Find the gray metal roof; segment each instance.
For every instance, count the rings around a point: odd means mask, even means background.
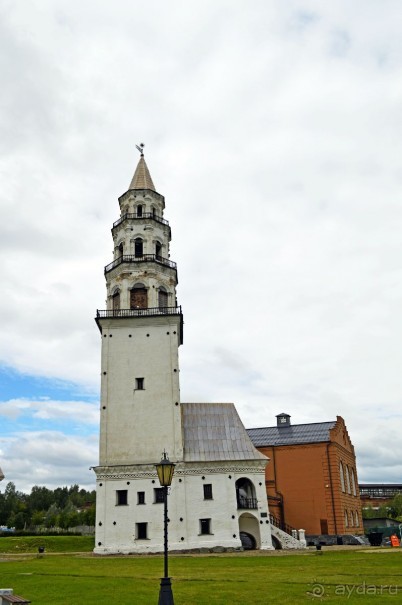
[[[336,420],[333,421],[285,426],[280,427],[276,426],[261,428],[246,429],[248,434],[255,447],[260,447],[278,445],[288,445],[314,443],[329,441],[329,431],[336,425]]]
[[[233,403],[182,403],[182,414],[184,441],[184,461],[258,460],[267,458],[256,450],[242,423]]]

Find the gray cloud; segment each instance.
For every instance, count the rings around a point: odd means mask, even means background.
[[[385,409],[391,422],[400,427],[401,255],[400,153],[402,105],[399,82],[402,48],[396,2],[323,3],[313,0],[286,3],[246,2],[119,2],[112,7],[94,1],[25,3],[18,0],[0,10],[2,48],[0,68],[4,91],[0,120],[2,295],[0,306],[3,321],[0,360],[22,371],[74,381],[94,390],[99,386],[99,336],[93,320],[95,309],[104,307],[103,266],[112,259],[111,223],[118,217],[117,197],[126,190],[136,164],[134,143],[145,140],[147,161],[158,190],[166,196],[166,215],[172,226],[172,258],[179,263],[179,299],[185,314],[185,343],[181,350],[182,400],[234,400],[247,427],[273,424],[276,412],[288,411],[294,422],[328,420],[339,414],[345,418],[357,452],[361,477],[399,480],[400,467],[389,460],[390,439],[385,429],[371,433]]]

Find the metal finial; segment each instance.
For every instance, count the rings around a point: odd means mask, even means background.
[[[136,145],[137,150],[140,152],[141,156],[145,155],[144,154],[144,148],[145,144],[144,143],[140,143],[140,145]]]

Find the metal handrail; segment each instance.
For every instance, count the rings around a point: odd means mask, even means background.
[[[147,316],[170,315],[182,315],[182,310],[181,305],[177,307],[159,307],[139,309],[117,309],[97,310],[96,315],[97,318],[107,318],[130,317]]]
[[[174,262],[155,254],[143,254],[142,256],[128,255],[123,255],[119,257],[107,265],[104,269],[105,274],[121,264],[121,263],[130,262],[138,263],[141,262],[147,262],[151,261],[171,268],[176,270],[177,264]]]
[[[113,223],[113,229],[119,225],[123,222],[128,219],[140,219],[144,218],[149,219],[153,219],[157,222],[169,226],[168,221],[160,216],[152,213],[144,213],[140,216],[136,213],[124,213],[120,218]]]
[[[238,497],[237,502],[237,508],[240,509],[257,509],[258,507],[258,503],[256,498],[255,498]]]
[[[273,515],[270,513],[270,523],[279,529],[292,536],[294,531],[298,531],[296,529],[291,526],[287,524],[282,522]]]

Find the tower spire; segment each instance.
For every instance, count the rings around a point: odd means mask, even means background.
[[[144,158],[144,143],[139,144],[141,145],[136,145],[136,147],[140,153],[140,159],[137,166],[129,187],[129,190],[141,189],[149,189],[153,191],[156,191],[155,187],[152,180],[150,173]]]

